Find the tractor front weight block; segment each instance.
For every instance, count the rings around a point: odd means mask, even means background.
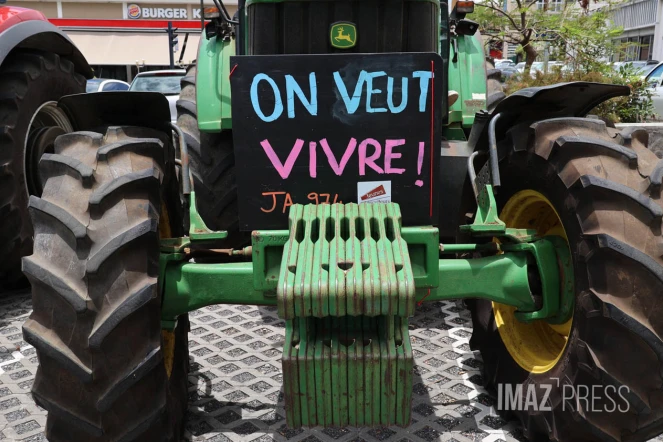
[[[179,315],[212,304],[242,304],[275,305],[286,324],[286,336],[282,358],[287,419],[290,427],[365,425],[369,426],[408,425],[410,421],[413,359],[408,330],[408,319],[422,301],[480,298],[515,307],[520,320],[527,322],[547,318],[561,320],[571,305],[564,297],[568,288],[569,262],[568,249],[561,239],[550,237],[517,243],[510,242],[498,243],[440,245],[437,227],[402,227],[399,204],[373,204],[292,205],[289,214],[289,230],[252,232],[252,246],[241,251],[225,251],[228,257],[251,254],[252,262],[196,263],[192,250],[199,250],[199,241],[225,236],[208,230],[192,209],[192,227],[199,236],[163,240],[161,257],[162,323],[164,328],[174,329]],[[455,258],[459,252],[473,252],[477,258]],[[192,204],[195,208],[195,196],[192,192]]]

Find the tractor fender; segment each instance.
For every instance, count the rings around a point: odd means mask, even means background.
[[[65,33],[49,22],[43,14],[37,11],[15,7],[1,7],[0,12],[0,66],[9,53],[16,48],[29,49],[35,49],[55,53],[70,60],[74,65],[76,72],[88,78],[93,78],[93,72],[83,55]]]
[[[155,92],[140,92],[114,91],[109,92],[85,93],[65,96],[60,99],[58,104],[67,114],[75,131],[95,131],[103,133],[108,126],[138,126],[152,128],[169,134],[171,130],[171,116],[168,100],[163,94]]]
[[[515,126],[527,126],[544,119],[567,117],[583,117],[600,103],[615,97],[629,95],[630,89],[626,86],[581,82],[572,82],[549,86],[523,89],[512,94],[501,101],[492,112],[479,112],[476,116],[468,141],[444,141],[442,145],[440,164],[440,206],[446,209],[440,211],[439,226],[440,238],[451,241],[455,239],[459,217],[463,210],[474,205],[474,198],[468,185],[468,158],[475,151],[488,151],[488,124],[495,115],[501,114],[496,126],[496,140],[503,139],[507,131]],[[488,158],[485,154],[474,164],[478,167]],[[497,143],[500,157],[506,154]]]
[[[500,114],[500,118],[496,125],[496,136],[497,140],[501,139],[510,128],[517,125],[530,125],[537,121],[554,118],[585,117],[591,110],[604,101],[620,96],[627,96],[631,93],[629,86],[584,82],[570,82],[547,86],[522,89],[508,96],[497,105],[490,115],[484,115],[484,118],[477,118],[469,138],[469,146],[474,150],[487,150],[488,142],[488,124],[495,115]]]

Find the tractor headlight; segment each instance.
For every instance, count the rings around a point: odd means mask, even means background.
[[[474,1],[458,1],[456,4],[456,11],[459,13],[471,13],[474,11],[474,7],[475,7]]]
[[[206,19],[215,19],[220,17],[220,13],[219,9],[215,6],[211,6],[213,7],[207,7],[203,9],[203,18]]]

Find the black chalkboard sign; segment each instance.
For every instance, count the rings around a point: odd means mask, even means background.
[[[244,56],[231,57],[232,120],[239,205],[240,229],[247,230],[287,228],[288,207],[293,204],[348,202],[364,203],[395,202],[400,204],[404,225],[428,225],[437,223],[437,186],[440,152],[439,128],[446,99],[443,94],[445,75],[440,55],[432,53],[391,53],[387,54],[363,54]]]

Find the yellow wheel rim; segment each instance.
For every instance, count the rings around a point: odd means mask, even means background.
[[[557,325],[549,324],[544,320],[535,321],[529,324],[521,322],[514,315],[515,307],[497,303],[492,303],[493,310],[499,334],[509,353],[516,362],[525,370],[532,373],[545,373],[554,367],[563,355],[570,333],[573,317],[564,324]],[[523,190],[510,197],[499,217],[506,223],[507,227],[535,229],[540,236],[555,235],[568,239],[560,218],[552,203],[541,193],[531,190]]]
[[[162,351],[164,364],[168,378],[170,378],[172,371],[174,361],[175,343],[175,333],[167,330],[162,330]],[[162,208],[159,226],[160,238],[170,238],[172,234],[168,212],[165,203],[162,203]]]

